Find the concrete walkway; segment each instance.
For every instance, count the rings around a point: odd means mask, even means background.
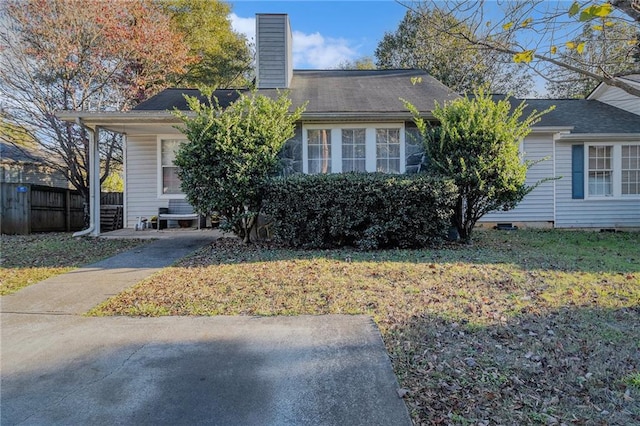
[[[52,278],[0,299],[0,375],[0,424],[49,425],[119,424],[144,425],[171,424],[254,425],[411,425],[405,405],[397,395],[397,383],[377,327],[368,316],[235,317],[88,318],[80,315],[96,304],[214,239],[216,235],[205,231],[153,242],[146,246],[61,276]]]
[[[173,238],[165,238],[157,240],[140,247],[68,273],[50,278],[11,295],[3,297],[0,304],[3,313],[39,313],[62,314],[80,314],[84,313],[99,303],[129,287],[163,268],[172,264],[178,259],[215,240],[220,235],[217,231],[207,230],[188,233],[176,233]]]

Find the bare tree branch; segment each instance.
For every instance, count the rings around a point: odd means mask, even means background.
[[[629,16],[636,21],[640,23],[640,1],[636,0],[609,0],[609,3],[616,8],[620,10]]]
[[[515,61],[526,63],[531,70],[553,84],[571,88],[576,81],[585,88],[602,83],[619,88],[635,96],[640,96],[640,89],[618,76],[640,73],[640,27],[637,22],[640,11],[640,0],[610,0],[611,8],[596,0],[586,0],[574,3],[548,2],[541,0],[530,0],[514,2],[467,2],[460,0],[426,0],[419,2],[403,3],[408,9],[418,13],[426,8],[456,19],[459,23],[455,25],[444,25],[440,22],[432,22],[438,33],[472,44],[489,52],[497,52],[510,57]],[[591,90],[581,89],[583,96]],[[473,31],[461,30],[462,26]]]

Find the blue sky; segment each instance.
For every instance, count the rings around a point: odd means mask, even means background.
[[[385,32],[395,31],[406,12],[406,8],[393,0],[313,1],[273,1],[264,0],[260,1],[230,1],[232,8],[231,21],[235,30],[247,35],[251,41],[255,33],[255,13],[285,13],[289,15],[293,33],[294,69],[325,69],[334,68],[342,62],[366,56],[374,57],[374,52]]]

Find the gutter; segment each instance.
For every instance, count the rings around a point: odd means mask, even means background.
[[[96,211],[100,212],[96,205],[97,199],[95,194],[96,168],[96,164],[95,153],[97,152],[96,147],[97,140],[94,130],[84,125],[80,117],[76,117],[76,124],[88,131],[89,137],[89,176],[90,180],[89,184],[90,194],[89,206],[90,224],[89,228],[76,232],[71,236],[76,237],[86,236],[90,234],[94,236],[99,236],[99,228],[96,230],[96,222],[99,221],[99,216],[96,218]],[[99,176],[97,180],[99,183]]]
[[[576,126],[535,126],[535,125],[531,127],[531,133],[567,133],[572,131]]]
[[[407,112],[382,112],[368,113],[346,112],[304,112],[299,121],[306,122],[373,122],[396,121],[413,121],[413,116]],[[429,120],[434,118],[430,112],[421,114],[422,118]]]
[[[64,121],[74,121],[79,118],[87,122],[98,124],[103,123],[108,123],[135,122],[141,119],[148,120],[154,120],[172,122],[181,122],[175,117],[171,111],[165,110],[117,111],[98,112],[98,111],[89,112],[79,111],[64,111],[57,111],[55,114],[56,117]],[[189,111],[181,111],[188,115],[196,113]]]
[[[611,141],[624,142],[628,141],[635,142],[640,140],[640,133],[576,133],[574,134],[565,134],[559,136],[558,141],[580,141],[584,142],[593,141]]]
[[[175,117],[172,112],[165,110],[146,110],[142,111],[110,112],[88,112],[65,111],[57,112],[56,116],[62,120],[67,121],[76,121],[80,118],[91,125],[98,125],[105,126],[138,123],[142,121],[153,124],[156,123],[180,123],[180,120]],[[302,114],[301,121],[325,120],[340,121],[373,121],[398,120],[411,121],[413,118],[409,111],[400,111],[352,112],[330,112],[306,111]],[[426,119],[433,119],[434,117],[429,110],[421,114]],[[188,116],[195,116],[196,114],[191,111],[185,110],[181,112]]]

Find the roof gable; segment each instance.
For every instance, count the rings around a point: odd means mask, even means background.
[[[586,98],[590,100],[596,100],[633,113],[640,116],[640,98],[634,95],[629,93],[622,89],[614,86],[610,86],[604,83],[600,83]],[[640,90],[640,74],[630,74],[623,76],[617,77],[617,79],[622,80],[627,84]]]

